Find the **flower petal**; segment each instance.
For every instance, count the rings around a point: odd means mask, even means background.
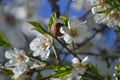
[[[13,66],[17,65],[17,60],[13,59],[11,60],[9,60],[6,64],[5,62],[5,66]]]
[[[13,73],[16,74],[17,73],[21,74],[26,70],[27,66],[27,64],[25,63],[18,65],[13,69]]]
[[[60,31],[63,35],[65,33],[69,34],[70,32],[68,28],[66,27],[62,27],[61,26]]]
[[[41,56],[42,61],[43,60],[45,60],[49,57],[50,53],[50,50],[48,48]]]
[[[67,43],[71,43],[72,41],[72,37],[67,34],[65,34],[64,37],[65,42]]]
[[[12,77],[16,79],[17,78],[22,74],[23,74],[27,67],[27,64],[24,63],[24,64],[19,65],[14,68],[13,70],[14,76]]]
[[[74,70],[73,74],[74,76],[78,76],[79,74],[83,75],[85,73],[86,69],[84,68],[80,69],[82,70],[76,70],[78,69]]]
[[[80,63],[79,59],[77,58],[73,58],[72,61],[72,66],[75,67],[79,65]]]
[[[14,48],[15,55],[16,53],[17,55],[20,54],[20,50],[16,48]]]
[[[41,50],[37,50],[33,52],[33,56],[39,56],[41,54]]]
[[[5,56],[7,59],[11,59],[15,57],[16,55],[16,54],[13,50],[9,50],[5,52]]]
[[[41,38],[35,38],[30,44],[30,48],[32,51],[36,51],[36,50],[40,49],[41,42]]]
[[[82,61],[82,63],[84,66],[88,64],[89,63],[89,59],[87,55]]]

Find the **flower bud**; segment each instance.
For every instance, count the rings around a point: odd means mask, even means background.
[[[62,36],[62,33],[60,31],[61,26],[63,26],[63,24],[61,23],[55,23],[57,24],[53,24],[51,27],[51,34],[54,36]]]

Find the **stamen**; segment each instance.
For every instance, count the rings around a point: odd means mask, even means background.
[[[73,38],[74,37],[78,36],[77,29],[70,29],[70,34]]]
[[[17,58],[18,62],[22,62],[25,61],[25,57],[23,55],[19,55]]]

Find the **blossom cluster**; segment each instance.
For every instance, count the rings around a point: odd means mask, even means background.
[[[91,10],[94,15],[94,19],[96,23],[100,24],[101,23],[105,24],[109,27],[111,27],[120,26],[120,17],[119,4],[120,6],[119,1],[115,1],[107,0],[109,1],[105,0],[87,0],[90,4],[91,6],[92,4],[93,8]]]
[[[22,75],[25,71],[29,70],[29,67],[33,67],[34,69],[34,64],[31,59],[28,52],[28,54],[25,53],[25,51],[17,49],[18,48],[14,48],[14,50],[9,50],[5,52],[5,57],[10,60],[6,63],[5,62],[5,66],[9,68],[9,66],[14,74],[13,78],[15,78],[15,79]],[[69,44],[73,42],[74,43],[80,43],[86,39],[86,38],[90,37],[89,33],[87,29],[87,25],[85,21],[83,22],[82,22],[77,19],[73,19],[69,21],[68,22],[68,26],[61,26],[61,29],[60,27],[59,32],[62,34],[61,39],[62,37],[65,41],[65,42]],[[52,36],[46,33],[47,34],[43,34],[43,35],[32,40],[30,44],[30,49],[32,52],[33,57],[38,57],[39,55],[39,59],[43,60],[43,61],[49,58],[50,54],[50,46],[53,46]],[[73,69],[72,73],[74,76],[80,74],[78,73],[84,74],[84,73],[86,70],[85,65],[86,67],[87,63],[83,61],[86,61],[86,59],[88,63],[88,59],[86,57],[81,63],[78,58],[74,58],[72,61],[73,65]],[[76,71],[79,70],[81,71]]]
[[[105,56],[117,52],[116,48],[114,47],[111,48],[105,45],[106,41],[105,43],[107,36],[104,36],[100,39],[103,34],[100,31],[96,29],[96,31],[98,31],[98,34],[92,35],[92,31],[89,30],[89,26],[87,20],[81,20],[77,18],[74,18],[68,19],[68,15],[66,12],[66,16],[60,15],[59,21],[56,17],[56,14],[53,14],[49,20],[47,29],[42,25],[39,23],[35,21],[31,21],[27,22],[30,23],[33,27],[34,25],[33,31],[36,30],[39,34],[40,36],[35,37],[29,44],[29,48],[24,50],[22,50],[18,48],[12,46],[13,49],[7,50],[6,49],[5,56],[6,60],[7,58],[7,63],[6,61],[3,69],[7,69],[12,71],[12,78],[17,79],[23,77],[23,75],[29,75],[30,79],[31,77],[31,73],[35,77],[41,80],[45,80],[49,78],[51,80],[85,80],[117,80],[117,77],[119,77],[119,74],[115,74],[116,72],[120,73],[119,69],[120,61],[116,69],[118,70],[115,70],[115,59],[110,59]],[[115,1],[109,0],[86,0],[91,6],[92,4],[92,8],[91,10],[94,16],[94,19],[96,23],[101,24],[101,23],[105,24],[109,27],[111,27],[120,26],[120,11],[117,9],[120,9],[119,4],[120,4],[118,0],[113,0]],[[27,17],[27,13],[25,12],[24,8],[19,7],[9,13],[13,14],[11,15],[15,15],[15,18],[21,21]],[[76,3],[75,2],[71,5],[76,8],[81,8],[81,6],[77,5],[77,3],[83,3],[86,1],[76,0]],[[84,52],[90,52],[88,55],[82,54],[82,50]],[[70,55],[70,59],[69,57],[67,61],[66,55]],[[96,40],[98,40],[98,46],[96,46]],[[91,52],[96,53],[91,55]],[[101,43],[102,39],[103,41],[104,43]],[[44,72],[45,69],[48,72]],[[87,40],[88,44],[85,43]],[[15,14],[16,10],[18,12]],[[96,37],[92,39],[91,40],[92,37]],[[23,14],[25,15],[20,15]],[[68,52],[65,51],[67,50]],[[106,57],[101,57],[104,56]]]

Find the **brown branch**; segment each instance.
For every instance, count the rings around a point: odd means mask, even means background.
[[[85,53],[80,52],[77,54],[84,55],[95,56],[99,56],[107,58],[114,58],[112,59],[116,58],[119,58],[120,56],[120,54],[119,53],[113,54],[115,55],[108,54],[104,54],[96,53],[92,53],[88,52],[87,54],[87,52]]]
[[[58,19],[60,15],[61,14],[59,8],[59,7],[56,2],[58,0],[49,0],[49,2],[52,8],[52,11],[56,13],[57,17]]]
[[[82,47],[82,46],[86,44],[92,39],[99,33],[103,31],[105,31],[103,30],[107,27],[105,26],[99,30],[95,30],[97,31],[90,37],[84,41],[80,44],[76,44],[77,46],[76,50],[77,49],[78,49]]]

